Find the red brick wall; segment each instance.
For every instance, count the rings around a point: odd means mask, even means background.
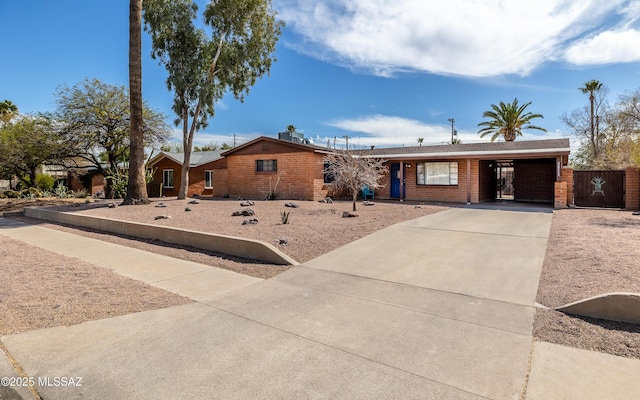
[[[177,196],[180,187],[181,179],[180,174],[182,165],[166,157],[164,157],[158,162],[151,167],[155,169],[152,181],[149,186],[148,191],[149,197],[158,197],[161,195],[167,197]],[[163,183],[163,171],[167,169],[173,169],[173,175],[174,181],[173,188],[166,188],[162,187]]]
[[[221,159],[189,169],[189,185],[187,191],[187,196],[191,196],[195,195],[202,196],[222,196],[227,194],[227,189],[226,170],[227,160]],[[181,171],[182,165],[170,159],[165,157],[153,165],[154,172],[152,181],[148,188],[148,193],[150,197],[159,197],[161,192],[164,197],[170,197],[177,196],[180,188],[181,180]],[[173,188],[161,188],[163,181],[163,171],[167,169],[173,169],[173,173],[174,181]],[[205,189],[205,170],[213,170],[213,189]]]
[[[100,192],[104,193],[105,181],[105,180],[104,176],[100,173],[99,173],[92,176],[91,183],[90,194],[92,195],[98,193],[96,192]]]
[[[253,146],[231,154],[227,156],[227,182],[229,195],[233,197],[256,198],[261,198],[274,189],[278,194],[278,198],[287,199],[297,199],[318,200],[324,198],[331,186],[323,183],[323,174],[324,168],[323,155],[310,151],[291,151],[292,148],[268,142],[269,148],[263,152],[260,141]],[[256,172],[256,160],[277,160],[277,172]],[[281,149],[287,150],[279,153],[273,152]]]
[[[554,184],[556,180],[556,164],[555,159],[541,159],[539,160],[514,160],[514,167],[515,175],[514,180],[515,200],[524,201],[531,201],[554,202],[555,195],[554,190]]]
[[[406,200],[418,201],[443,202],[466,202],[468,193],[467,178],[467,160],[458,160],[458,185],[454,186],[436,185],[416,185],[417,175],[416,161],[406,161],[405,165],[410,167],[406,168],[405,178],[406,182]],[[479,200],[479,187],[478,183],[479,175],[479,160],[470,160],[470,172],[471,184],[470,188],[471,196],[471,202],[476,204]],[[391,190],[390,174],[388,172],[380,182],[386,186],[375,194],[381,198],[390,198]],[[440,161],[456,161],[454,160],[437,160]],[[390,162],[386,164],[390,169]]]
[[[562,167],[560,181],[566,183],[566,205],[574,205],[573,188],[573,169],[569,167]]]
[[[567,182],[554,182],[554,208],[565,208],[567,205]]]
[[[626,195],[625,196],[625,209],[634,210],[640,209],[640,171],[638,168],[630,167],[626,169],[625,182]]]

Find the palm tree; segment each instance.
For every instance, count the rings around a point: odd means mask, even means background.
[[[593,147],[594,158],[597,158],[598,154],[598,149],[596,137],[595,120],[596,117],[594,116],[595,110],[595,92],[601,90],[604,84],[596,80],[592,80],[585,82],[584,87],[577,88],[584,94],[589,94],[590,106],[590,137],[591,143]]]
[[[142,0],[130,0],[129,27],[130,34],[129,47],[129,70],[130,92],[130,156],[127,191],[123,204],[149,204],[148,196],[146,187],[145,172],[143,124],[143,104],[141,83],[142,79],[141,64],[141,34],[142,12]]]
[[[417,139],[418,144],[419,142],[419,146],[423,146],[422,145],[424,138],[420,137],[418,138]]]
[[[18,110],[17,106],[9,100],[4,100],[6,101],[0,102],[0,122],[7,123],[17,114]]]
[[[518,101],[516,97],[512,103],[508,103],[500,102],[498,106],[491,104],[492,110],[483,112],[483,118],[490,118],[490,120],[478,124],[482,129],[478,131],[481,137],[492,134],[491,141],[495,141],[499,136],[503,136],[506,141],[514,141],[517,136],[522,136],[522,129],[534,129],[546,132],[546,129],[538,126],[532,125],[530,121],[536,118],[543,118],[542,114],[534,114],[530,112],[525,113],[525,109],[532,103],[530,102],[518,107]]]
[[[291,124],[287,126],[287,132],[290,133],[294,133],[298,130],[297,129],[293,124]]]

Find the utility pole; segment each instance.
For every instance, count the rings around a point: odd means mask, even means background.
[[[451,122],[451,144],[455,143],[454,142],[454,131],[455,133],[454,127],[455,123],[455,119],[451,118],[447,120],[450,122]]]
[[[237,147],[236,146],[236,134],[234,134],[233,137],[233,148]]]
[[[348,144],[349,136],[346,135],[342,137],[346,140],[346,149],[348,152],[349,147],[348,149]]]

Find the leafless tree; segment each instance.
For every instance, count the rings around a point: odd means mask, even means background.
[[[324,159],[327,166],[325,172],[332,177],[334,185],[340,190],[346,190],[352,197],[353,211],[356,211],[356,204],[357,196],[361,189],[366,186],[374,190],[384,187],[380,182],[384,174],[388,172],[388,167],[383,164],[387,161],[364,151],[338,151],[333,153],[328,154]]]

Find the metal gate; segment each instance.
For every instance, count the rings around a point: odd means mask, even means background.
[[[573,175],[574,187],[574,201],[577,206],[596,207],[625,208],[624,191],[625,171],[595,171],[574,171]]]

